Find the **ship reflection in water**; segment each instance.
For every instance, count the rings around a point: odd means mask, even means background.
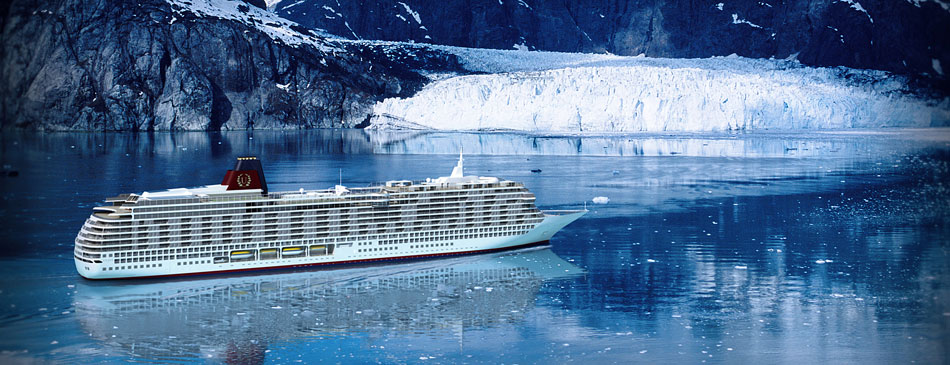
[[[301,338],[332,337],[340,333],[393,331],[407,333],[451,332],[462,336],[465,330],[519,322],[534,305],[537,293],[546,280],[583,275],[583,270],[561,259],[547,247],[496,254],[471,256],[398,265],[385,265],[332,270],[218,277],[181,281],[111,283],[81,282],[77,287],[75,309],[82,328],[105,346],[139,359],[178,361],[200,358],[228,363],[262,363],[270,343]]]

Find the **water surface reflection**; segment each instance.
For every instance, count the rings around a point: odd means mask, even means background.
[[[313,271],[161,282],[140,281],[121,283],[83,282],[78,285],[75,306],[81,327],[104,345],[137,358],[157,360],[215,359],[227,362],[239,359],[263,359],[270,343],[304,338],[319,342],[326,338],[359,336],[378,332],[423,333],[432,336],[463,336],[467,330],[521,322],[532,309],[539,289],[545,281],[573,277],[584,273],[581,269],[561,259],[548,248],[501,254],[483,255],[397,265],[383,265],[335,270]]]

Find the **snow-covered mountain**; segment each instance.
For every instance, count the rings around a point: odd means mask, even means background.
[[[7,3],[0,14],[0,123],[1,127],[52,130],[108,130],[112,131],[274,129],[353,127],[365,122],[375,102],[392,96],[409,96],[430,80],[419,70],[446,72],[460,70],[454,58],[441,52],[409,46],[340,41],[335,36],[303,27],[276,15],[249,2],[226,0],[95,0],[27,0]]]
[[[950,72],[950,3],[946,0],[720,0],[698,1],[610,0],[569,0],[555,1],[533,0],[447,0],[443,1],[411,0],[341,1],[337,0],[284,0],[271,5],[275,12],[302,25],[323,29],[346,38],[400,41],[479,48],[507,49],[520,48],[545,51],[610,53],[619,55],[678,58],[703,58],[734,54],[755,58],[796,58],[806,65],[879,69],[905,74],[927,74],[937,76]]]
[[[950,103],[907,95],[905,79],[877,71],[806,67],[791,61],[759,60],[736,57],[697,59],[651,59],[647,58],[509,51],[478,52],[461,52],[463,64],[471,70],[494,73],[454,77],[432,82],[410,98],[388,98],[376,104],[372,124],[374,128],[454,130],[505,130],[583,132],[705,131],[771,129],[804,129],[944,126],[950,122]]]

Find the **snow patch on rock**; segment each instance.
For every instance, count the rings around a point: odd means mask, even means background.
[[[320,38],[336,38],[326,32],[313,31],[316,36],[299,32],[293,29],[300,27],[298,24],[280,17],[273,13],[239,1],[215,0],[167,0],[177,15],[184,17],[188,12],[197,17],[210,17],[239,22],[258,29],[273,39],[292,46],[310,46],[325,52],[331,52],[338,49],[329,45]]]
[[[868,18],[871,23],[874,23],[873,19],[867,11],[867,10],[862,7],[860,3],[856,0],[839,0],[839,2],[841,2],[849,4],[851,8],[859,12],[863,12]]]
[[[407,13],[413,17],[413,18],[417,24],[421,24],[421,19],[419,13],[411,9],[410,6],[402,2],[398,2],[398,4],[402,5]]]
[[[740,19],[736,13],[733,13],[732,16],[733,20],[733,24],[745,24],[750,26],[754,28],[759,28],[761,29],[762,27],[749,21],[744,19]]]

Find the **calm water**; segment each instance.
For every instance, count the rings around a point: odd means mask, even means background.
[[[949,363],[950,354],[950,130],[885,131],[560,137],[516,134],[386,133],[355,131],[151,134],[2,134],[0,163],[20,176],[0,178],[3,220],[0,259],[0,362],[172,362],[273,363],[303,362],[520,363],[738,362],[749,363]],[[421,179],[449,174],[460,148],[465,149],[467,173],[525,181],[543,209],[590,208],[590,213],[555,236],[550,247],[508,253],[318,271],[279,271],[243,276],[212,276],[186,280],[90,282],[77,276],[71,256],[73,238],[94,204],[119,193],[216,183],[239,155],[260,155],[272,191],[331,187],[343,175],[344,185],[359,186],[390,179]],[[609,197],[609,204],[589,203],[596,196]]]

